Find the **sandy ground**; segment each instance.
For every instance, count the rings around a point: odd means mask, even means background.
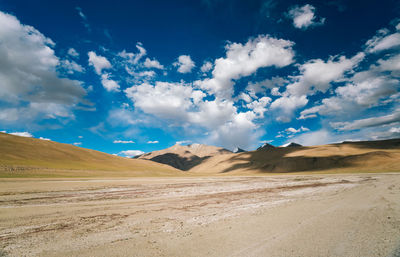
[[[27,180],[5,179],[0,181],[0,250],[0,256],[399,256],[400,252],[400,174],[358,174],[354,175],[316,175],[247,177],[159,178],[77,180]]]

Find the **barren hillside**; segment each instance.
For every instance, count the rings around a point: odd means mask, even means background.
[[[200,144],[193,144],[184,146],[178,144],[166,149],[151,152],[140,156],[139,159],[145,159],[150,160],[161,163],[166,164],[181,170],[188,170],[200,164],[206,160],[214,156],[224,155],[232,153],[231,151],[219,147]]]
[[[400,171],[400,139],[393,139],[391,140],[355,142],[347,142],[336,144],[306,147],[281,147],[261,149],[256,151],[234,154],[228,154],[210,157],[188,171],[195,173],[275,173],[313,171],[340,172],[381,172]]]
[[[71,145],[38,139],[22,137],[0,133],[0,177],[29,176],[132,176],[179,175],[183,172],[169,166],[145,160],[129,159]]]

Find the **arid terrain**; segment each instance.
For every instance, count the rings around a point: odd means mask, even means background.
[[[153,176],[181,176],[183,172],[170,166],[150,161],[126,158],[112,155],[101,152],[52,141],[23,137],[0,133],[0,178],[27,178],[38,177],[42,178],[57,177],[122,177]]]
[[[275,147],[267,145],[255,151],[235,153],[218,147],[196,144],[185,146],[176,145],[167,149],[146,154],[137,159],[124,158],[66,144],[31,138],[26,138],[0,133],[0,256],[203,256],[400,256],[400,140],[354,142],[308,147]]]
[[[400,245],[400,174],[354,174],[350,175],[306,175],[239,177],[165,178],[99,179],[95,180],[73,179],[3,179],[0,183],[0,245],[5,256],[295,256],[394,256]]]

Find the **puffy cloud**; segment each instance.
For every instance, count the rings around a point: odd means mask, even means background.
[[[234,149],[237,147],[243,148],[247,148],[256,147],[258,143],[258,138],[260,137],[260,133],[256,130],[257,126],[251,121],[255,118],[255,114],[252,112],[243,112],[235,114],[231,120],[211,131],[209,138],[214,144],[221,145],[229,149]]]
[[[336,90],[337,95],[343,99],[347,101],[351,101],[357,104],[362,106],[369,107],[379,104],[379,100],[388,97],[397,92],[400,81],[398,79],[392,78],[388,76],[377,74],[373,71],[364,71],[355,74],[351,80],[353,82],[342,87],[338,87]]]
[[[254,110],[245,112],[239,112],[232,101],[228,100],[222,100],[218,98],[212,101],[207,100],[199,103],[196,111],[189,113],[188,121],[190,124],[199,126],[205,128],[209,131],[207,141],[213,144],[221,145],[229,149],[233,149],[236,147],[247,148],[256,146],[255,144],[258,140],[260,134],[257,130],[257,125],[252,121],[263,114],[265,105],[269,102],[268,98],[261,99],[252,103],[250,106]]]
[[[67,54],[73,57],[79,57],[79,53],[73,48],[69,48],[67,53],[69,53]]]
[[[389,30],[387,29],[380,29],[375,36],[366,42],[366,50],[371,53],[376,53],[385,50],[400,46],[400,34],[399,32],[395,32],[391,34]]]
[[[277,120],[280,121],[285,122],[289,122],[291,119],[295,110],[299,108],[304,107],[308,102],[308,98],[304,95],[300,96],[290,95],[291,96],[286,95],[279,98],[272,102],[271,106],[270,107],[271,109],[276,111],[278,114]]]
[[[304,133],[300,135],[293,137],[290,141],[298,143],[305,146],[319,145],[337,142],[337,138],[331,134],[328,130],[324,129],[321,129],[321,130]]]
[[[125,69],[126,70],[128,74],[137,79],[139,78],[142,79],[144,78],[145,79],[154,77],[156,74],[155,72],[151,70],[149,71],[143,71],[137,72],[130,68],[126,66]]]
[[[131,158],[144,154],[144,152],[140,150],[124,150],[126,151],[122,151],[117,154],[120,155],[121,155],[125,157]]]
[[[178,72],[183,73],[187,73],[191,72],[191,70],[195,67],[195,63],[192,61],[190,56],[188,55],[182,55],[178,57],[178,61],[173,64],[173,65],[178,67]]]
[[[9,134],[17,136],[26,137],[33,137],[33,135],[31,133],[27,132],[13,132],[11,133],[7,133]]]
[[[78,146],[82,145],[82,142],[74,142],[73,145]]]
[[[144,111],[145,113],[154,115],[160,118],[170,120],[187,120],[187,112],[193,105],[193,98],[198,100],[199,94],[189,86],[179,83],[157,82],[153,85],[146,83],[131,87],[125,90],[126,96],[133,101],[134,105]]]
[[[15,107],[11,108],[4,108],[0,109],[0,122],[13,124],[14,123],[20,123],[22,122],[27,123],[34,122],[36,118],[45,119],[56,119],[69,118],[73,119],[74,116],[69,106],[63,104],[51,103],[31,103],[26,106]]]
[[[85,70],[82,66],[78,64],[74,61],[70,60],[62,60],[61,62],[61,66],[68,72],[66,73],[73,74],[75,72],[81,73],[85,71]]]
[[[142,43],[138,42],[136,45],[136,49],[137,48],[139,52],[135,54],[136,53],[131,53],[124,50],[121,52],[117,55],[127,60],[132,64],[137,64],[141,58],[147,54],[147,52],[145,48],[143,47]]]
[[[236,98],[239,99],[240,99],[246,102],[247,103],[249,103],[253,101],[252,97],[244,92],[243,92]]]
[[[298,129],[296,129],[292,127],[287,128],[285,131],[288,133],[292,133],[294,134],[302,132],[309,131],[309,129],[305,127],[302,126]]]
[[[116,81],[109,79],[110,75],[111,74],[105,73],[101,75],[101,82],[103,86],[107,91],[112,92],[118,92],[120,91],[120,87]]]
[[[309,4],[305,5],[301,7],[297,6],[292,7],[289,11],[287,16],[293,20],[293,25],[297,28],[302,29],[306,29],[310,27],[310,26],[314,26],[323,25],[325,21],[325,18],[319,18],[319,21],[316,20],[315,9],[315,7]]]
[[[105,57],[97,55],[95,52],[91,51],[89,52],[88,53],[89,61],[89,65],[93,66],[95,70],[98,75],[101,75],[102,71],[103,70],[112,68],[112,66],[110,62]]]
[[[271,89],[271,95],[276,96],[282,96],[282,93],[278,90],[281,90],[277,87],[275,87]]]
[[[317,106],[315,106],[304,110],[300,112],[300,115],[298,119],[303,120],[301,119],[306,119],[313,118],[317,117],[316,113],[318,113],[321,109],[321,105]]]
[[[157,60],[154,59],[152,60],[148,58],[147,57],[144,63],[144,66],[147,68],[151,68],[164,69],[164,66],[160,64]]]
[[[289,138],[293,138],[295,135],[296,134],[303,132],[311,131],[309,129],[303,126],[299,127],[301,128],[296,129],[292,127],[290,127],[286,129],[283,131],[278,132],[276,138],[284,138],[282,137]]]
[[[359,53],[350,59],[342,56],[336,60],[332,57],[326,62],[319,59],[310,61],[300,66],[301,75],[294,77],[295,81],[287,87],[287,91],[283,95],[308,95],[313,94],[319,91],[324,93],[331,87],[330,82],[346,82],[345,86],[339,86],[334,90],[335,95],[328,98],[322,99],[321,104],[302,111],[299,119],[303,119],[315,117],[317,113],[321,115],[329,115],[340,119],[353,118],[368,111],[372,107],[398,102],[400,97],[399,91],[400,61],[400,56],[397,50],[400,43],[400,34],[397,32],[392,33],[387,29],[380,29],[373,38],[367,41],[365,53]],[[354,68],[360,68],[359,63],[365,59],[366,54],[374,53],[378,55],[381,51],[390,49],[395,50],[378,60],[366,69],[354,72]]]
[[[172,125],[176,124],[186,127],[206,129],[209,133],[207,138],[208,142],[229,147],[233,146],[228,143],[228,138],[235,138],[234,142],[236,147],[240,141],[240,147],[247,147],[251,144],[258,141],[256,138],[260,135],[256,133],[254,137],[234,137],[235,132],[242,135],[258,128],[252,121],[263,114],[264,108],[271,100],[266,97],[254,102],[250,107],[254,110],[246,112],[239,112],[235,106],[233,101],[217,98],[213,100],[203,100],[205,94],[202,92],[182,83],[178,83],[156,82],[155,85],[145,83],[129,88],[125,90],[127,97],[131,99],[134,104],[136,110],[140,110],[163,120],[167,120]]]
[[[86,103],[83,98],[86,94],[85,90],[81,85],[80,81],[61,78],[57,71],[57,67],[60,63],[59,59],[54,53],[52,47],[56,46],[53,41],[46,37],[33,27],[21,24],[19,20],[15,17],[6,13],[0,12],[0,36],[1,40],[0,49],[0,101],[6,102],[9,107],[2,109],[0,117],[10,120],[10,114],[5,113],[8,111],[14,115],[14,120],[26,120],[42,117],[41,111],[34,107],[43,104],[60,106],[60,108],[69,109],[79,103]]]
[[[400,122],[400,109],[399,109],[394,112],[394,113],[387,115],[369,118],[356,120],[351,122],[334,122],[330,123],[331,126],[336,129],[341,131],[352,130],[356,130],[369,127],[373,127],[378,126],[390,124],[397,122]]]
[[[400,77],[400,54],[396,54],[398,55],[393,55],[386,59],[381,59],[377,61],[378,64],[376,68],[382,71],[391,71],[393,76],[395,76]]]
[[[270,104],[272,99],[268,97],[263,97],[259,99],[247,104],[246,106],[247,108],[252,110],[257,116],[259,118],[264,118],[264,114],[267,110],[266,106]]]
[[[10,133],[7,134],[23,137],[27,137],[32,138],[35,137],[29,132],[12,132]],[[51,139],[42,137],[39,137],[39,139],[47,141],[51,141]],[[5,131],[0,131],[0,132],[4,133],[8,133]]]
[[[332,57],[326,62],[320,59],[311,60],[299,66],[299,68],[301,75],[295,77],[295,82],[287,86],[287,92],[293,95],[299,96],[312,94],[318,92],[326,92],[330,87],[332,82],[342,79],[345,72],[350,70],[360,63],[364,59],[365,53],[360,53],[349,59],[344,56],[337,57]]]
[[[226,52],[226,57],[216,59],[212,73],[213,77],[211,79],[207,79],[194,83],[198,86],[222,97],[229,98],[233,92],[233,80],[236,80],[244,76],[249,76],[261,68],[270,66],[281,67],[287,66],[293,62],[294,53],[292,49],[293,42],[286,40],[273,38],[267,35],[261,35],[256,38],[250,39],[246,44],[236,43],[231,43],[225,46]]]
[[[201,71],[201,72],[205,73],[210,71],[213,67],[213,64],[211,62],[207,61],[208,62],[204,62],[200,69]]]
[[[237,110],[232,101],[216,99],[212,101],[207,100],[198,104],[198,111],[190,113],[189,119],[191,123],[199,125],[199,126],[211,129],[214,129],[232,120],[236,114]]]
[[[299,119],[303,119],[315,117],[317,113],[321,115],[337,116],[345,114],[348,117],[359,114],[359,112],[365,111],[371,107],[388,104],[400,100],[399,87],[400,80],[398,79],[380,72],[381,68],[378,66],[371,66],[371,69],[355,73],[349,80],[345,86],[338,87],[335,91],[336,95],[322,100],[322,104],[310,108],[302,111]]]
[[[130,140],[114,140],[113,143],[116,144],[120,143],[121,144],[127,144],[136,143],[134,141]]]
[[[154,141],[147,141],[147,144],[157,144],[160,142],[156,140]]]

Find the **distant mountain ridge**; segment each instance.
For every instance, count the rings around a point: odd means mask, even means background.
[[[349,142],[325,145],[309,146],[301,146],[295,145],[284,147],[276,147],[266,144],[253,151],[242,153],[237,153],[215,156],[204,161],[200,164],[192,168],[189,172],[198,173],[206,173],[210,174],[225,173],[239,174],[300,172],[311,171],[336,172],[400,172],[400,139],[391,139],[389,140]]]
[[[262,150],[266,150],[273,149],[276,147],[268,143],[264,143],[263,145],[257,148],[257,151]]]
[[[247,151],[238,147],[232,152],[234,153],[238,153],[247,152]]]
[[[166,149],[155,151],[141,155],[137,159],[143,159],[150,160],[161,163],[166,164],[178,169],[186,171],[198,165],[205,160],[213,156],[224,154],[228,154],[233,153],[226,149],[219,147],[200,144],[194,143],[196,144],[184,145],[177,144],[173,146]]]
[[[282,145],[282,147],[301,147],[303,146],[299,144],[294,142],[292,142]]]
[[[144,154],[136,159],[124,158],[92,150],[61,143],[0,133],[0,177],[99,177],[158,176],[181,176],[186,173],[197,174],[218,174],[225,173],[242,175],[247,174],[301,172],[325,172],[329,173],[346,172],[400,172],[400,139],[395,139],[375,141],[361,141],[312,146],[299,146],[299,144],[289,144],[285,147],[275,147],[269,144],[265,144],[254,151],[234,153],[224,148],[199,144],[185,145],[175,145],[169,148]]]

